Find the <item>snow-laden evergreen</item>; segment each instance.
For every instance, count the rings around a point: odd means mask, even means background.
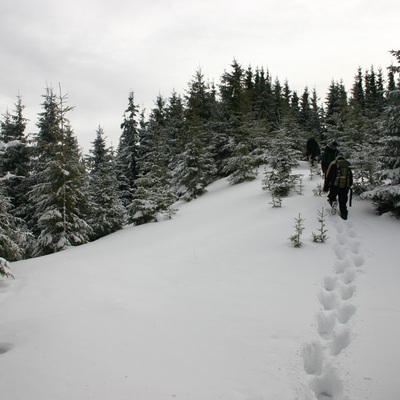
[[[23,258],[24,254],[24,245],[25,247],[29,236],[28,232],[22,228],[23,221],[11,214],[12,205],[9,199],[5,194],[4,181],[0,181],[0,255],[5,259],[9,261],[14,261]]]
[[[380,185],[369,191],[364,193],[362,197],[372,199],[379,213],[391,212],[400,217],[400,87],[389,92],[388,97],[388,105],[386,109],[386,118],[383,123],[382,128],[382,136],[379,141],[380,145],[379,150],[379,159],[381,163],[381,167],[377,174]],[[393,55],[397,58],[398,66],[391,66],[392,73],[400,74],[400,51],[392,51]]]
[[[128,106],[124,113],[124,117],[121,126],[122,131],[117,150],[116,159],[117,177],[119,185],[119,194],[123,204],[126,208],[131,203],[136,179],[139,172],[137,164],[139,156],[138,154],[139,150],[138,143],[139,145],[138,116],[139,112],[138,107],[134,102],[134,93],[130,91],[128,98]]]
[[[98,127],[92,149],[88,158],[89,174],[88,192],[90,201],[87,221],[91,228],[91,239],[95,240],[121,229],[125,221],[125,210],[118,194],[118,184],[116,171],[113,154],[110,148],[107,148],[103,129]]]
[[[76,138],[73,133],[65,114],[71,109],[63,105],[64,98],[60,95],[58,99],[52,89],[48,89],[44,100],[44,111],[41,115],[38,125],[40,130],[36,137],[36,158],[35,169],[32,178],[32,188],[28,195],[32,209],[30,224],[36,237],[31,246],[31,252],[33,257],[60,251],[70,246],[75,246],[85,243],[89,240],[90,228],[85,220],[88,200],[86,190],[86,174]]]

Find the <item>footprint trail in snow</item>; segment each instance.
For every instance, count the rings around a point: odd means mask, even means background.
[[[356,306],[351,302],[356,292],[356,282],[357,272],[364,263],[364,258],[361,253],[361,245],[354,230],[352,221],[343,221],[339,217],[332,218],[336,238],[333,245],[334,259],[333,272],[324,277],[318,298],[321,305],[321,309],[316,316],[317,335],[315,340],[305,345],[302,352],[304,369],[307,375],[310,389],[317,400],[348,400],[344,390],[344,385],[337,371],[337,367],[340,363],[340,356],[351,343],[352,336],[349,322],[356,313]]]

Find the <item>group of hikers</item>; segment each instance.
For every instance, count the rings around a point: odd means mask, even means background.
[[[323,184],[323,191],[328,193],[327,197],[328,201],[332,208],[332,214],[336,213],[337,206],[339,206],[340,215],[342,219],[347,220],[348,214],[347,203],[349,199],[349,191],[351,197],[351,189],[353,182],[353,176],[349,161],[344,158],[343,154],[338,150],[338,145],[336,141],[329,143],[323,150],[322,155],[318,143],[314,137],[312,137],[307,140],[306,149],[306,155],[312,165],[320,161],[323,174],[324,183]]]

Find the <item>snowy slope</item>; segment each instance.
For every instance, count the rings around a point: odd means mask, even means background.
[[[400,236],[399,222],[387,216],[377,216],[369,203],[354,201],[347,222],[330,215],[326,218],[329,240],[323,244],[313,242],[310,235],[318,230],[317,211],[327,206],[325,197],[312,196],[319,178],[309,179],[308,163],[301,163],[298,171],[304,174],[304,194],[284,199],[282,208],[271,208],[270,195],[261,189],[262,169],[257,180],[231,187],[224,179],[211,185],[204,196],[181,207],[173,220],[127,228],[99,241],[53,255],[11,264],[16,279],[0,282],[0,400],[184,400],[307,400],[311,399],[360,400],[392,400],[400,398],[400,384],[397,376],[400,369],[399,329],[400,325],[400,269],[396,249]],[[300,213],[304,220],[303,248],[295,249],[288,239],[294,232],[294,219]]]

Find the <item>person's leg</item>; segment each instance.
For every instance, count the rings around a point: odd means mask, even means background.
[[[340,189],[339,196],[339,206],[340,214],[343,219],[347,219],[348,213],[347,207],[348,195],[348,189]]]
[[[333,187],[331,187],[328,194],[328,201],[332,207],[332,203],[336,201],[337,201],[338,192],[337,188]]]

